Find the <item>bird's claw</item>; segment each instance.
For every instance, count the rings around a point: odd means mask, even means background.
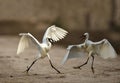
[[[29,75],[28,70],[26,70],[22,73],[26,73],[28,76],[28,73]]]
[[[22,73],[26,73],[28,76],[29,72],[28,74],[29,68],[27,65],[27,69]]]
[[[59,72],[56,74],[65,74],[60,72]]]
[[[57,74],[63,74],[59,71],[57,71]]]
[[[75,69],[82,69],[79,67],[72,67]]]

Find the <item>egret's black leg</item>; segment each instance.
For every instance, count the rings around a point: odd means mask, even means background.
[[[88,57],[85,63],[79,66],[75,67],[72,68],[76,69],[79,69],[83,66],[87,64],[89,60],[89,57]]]
[[[28,73],[28,72],[33,65],[38,59],[37,59],[33,61],[31,65],[27,68],[26,72]]]
[[[49,54],[47,54],[51,67],[59,73],[61,73],[58,69],[54,67],[50,58]]]
[[[92,61],[91,68],[94,75],[94,66],[93,68],[94,60],[94,56],[92,54]]]
[[[59,73],[61,73],[58,69],[54,67],[50,59],[49,60],[50,64],[53,69],[54,69]]]

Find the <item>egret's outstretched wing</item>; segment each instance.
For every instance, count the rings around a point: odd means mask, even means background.
[[[22,36],[20,40],[18,45],[17,54],[19,54],[23,52],[24,50],[30,46],[30,45],[31,40],[33,44],[34,43],[37,47],[39,43],[38,41],[34,36],[29,33],[21,33],[18,35]]]
[[[45,33],[43,38],[43,42],[46,41],[47,38],[49,38],[53,40],[54,41],[59,41],[59,40],[64,38],[67,34],[68,32],[65,30],[61,28],[57,27],[54,25],[53,25],[47,29]]]
[[[68,50],[65,56],[64,57],[63,61],[62,62],[63,65],[68,59],[75,58],[77,58],[87,54],[85,51],[85,50],[82,44],[80,45],[72,45],[68,46],[67,50]]]
[[[117,54],[113,47],[107,39],[102,39],[104,40],[100,41],[101,42],[97,44],[99,45],[95,45],[99,48],[97,50],[99,55],[103,58],[106,59],[110,58],[114,58],[118,55]]]

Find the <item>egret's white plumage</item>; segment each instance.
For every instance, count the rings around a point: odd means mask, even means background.
[[[87,39],[85,41],[83,44],[76,45],[72,45],[68,46],[68,51],[65,56],[62,62],[63,65],[68,59],[75,58],[77,58],[83,55],[87,55],[86,54],[88,55],[88,59],[87,60],[84,64],[77,67],[73,67],[75,68],[79,68],[86,64],[87,64],[87,63],[89,59],[89,57],[93,56],[92,57],[94,62],[94,55],[96,55],[100,56],[105,59],[111,58],[115,58],[117,55],[117,54],[114,49],[110,43],[107,39],[104,39],[98,42],[93,42],[89,40],[88,41],[89,35],[90,34],[86,33],[82,36]],[[93,61],[92,63],[92,67],[91,67],[94,74],[93,65]]]
[[[31,67],[39,58],[43,58],[47,56],[48,56],[51,66],[59,73],[61,72],[58,70],[52,65],[49,54],[48,53],[51,48],[52,45],[51,42],[59,41],[59,40],[64,38],[67,34],[68,32],[65,30],[61,28],[57,27],[54,25],[50,27],[46,30],[46,31],[43,37],[42,43],[39,43],[39,42],[32,34],[28,33],[21,33],[18,35],[22,36],[19,42],[18,48],[17,51],[17,55],[21,53],[27,48],[29,47],[32,42],[35,46],[36,46],[39,51],[39,53],[38,58],[33,61],[33,62],[26,71],[28,72]]]
[[[69,45],[67,49],[67,52],[62,62],[63,65],[68,59],[69,59],[81,57],[81,56],[86,55],[85,50],[82,48],[83,44],[79,44],[81,45]]]
[[[65,30],[55,26],[54,24],[53,26],[49,27],[46,32],[43,38],[42,42],[46,42],[46,38],[49,38],[55,41],[59,41],[59,40],[64,38],[68,32]]]
[[[117,57],[117,53],[115,51],[113,47],[108,40],[104,40],[104,44],[102,46],[100,50],[100,56],[105,59],[112,58],[116,58]]]

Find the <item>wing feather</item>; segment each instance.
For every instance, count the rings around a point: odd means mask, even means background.
[[[69,59],[82,57],[81,56],[88,54],[84,51],[86,50],[82,47],[82,44],[78,45],[72,45],[68,46],[67,50],[68,50],[65,56],[64,57],[63,62],[62,60],[62,64],[63,64]]]
[[[57,35],[59,39],[63,39],[66,34],[61,33],[59,30],[57,33],[56,31],[56,37]]]
[[[54,25],[53,25],[47,29],[45,33],[43,38],[43,42],[46,41],[47,38],[50,38],[55,41],[59,41],[59,40],[64,38],[67,34],[68,32],[65,30],[61,28],[57,27]]]
[[[34,43],[37,47],[39,43],[37,39],[29,33],[21,33],[18,35],[22,36],[19,42],[17,51],[17,55],[21,53],[27,48],[29,47],[31,43]]]
[[[98,54],[99,55],[103,58],[106,59],[110,58],[114,58],[118,55],[117,54],[113,47],[107,39],[105,39],[101,40],[101,41],[94,44],[96,51]]]

